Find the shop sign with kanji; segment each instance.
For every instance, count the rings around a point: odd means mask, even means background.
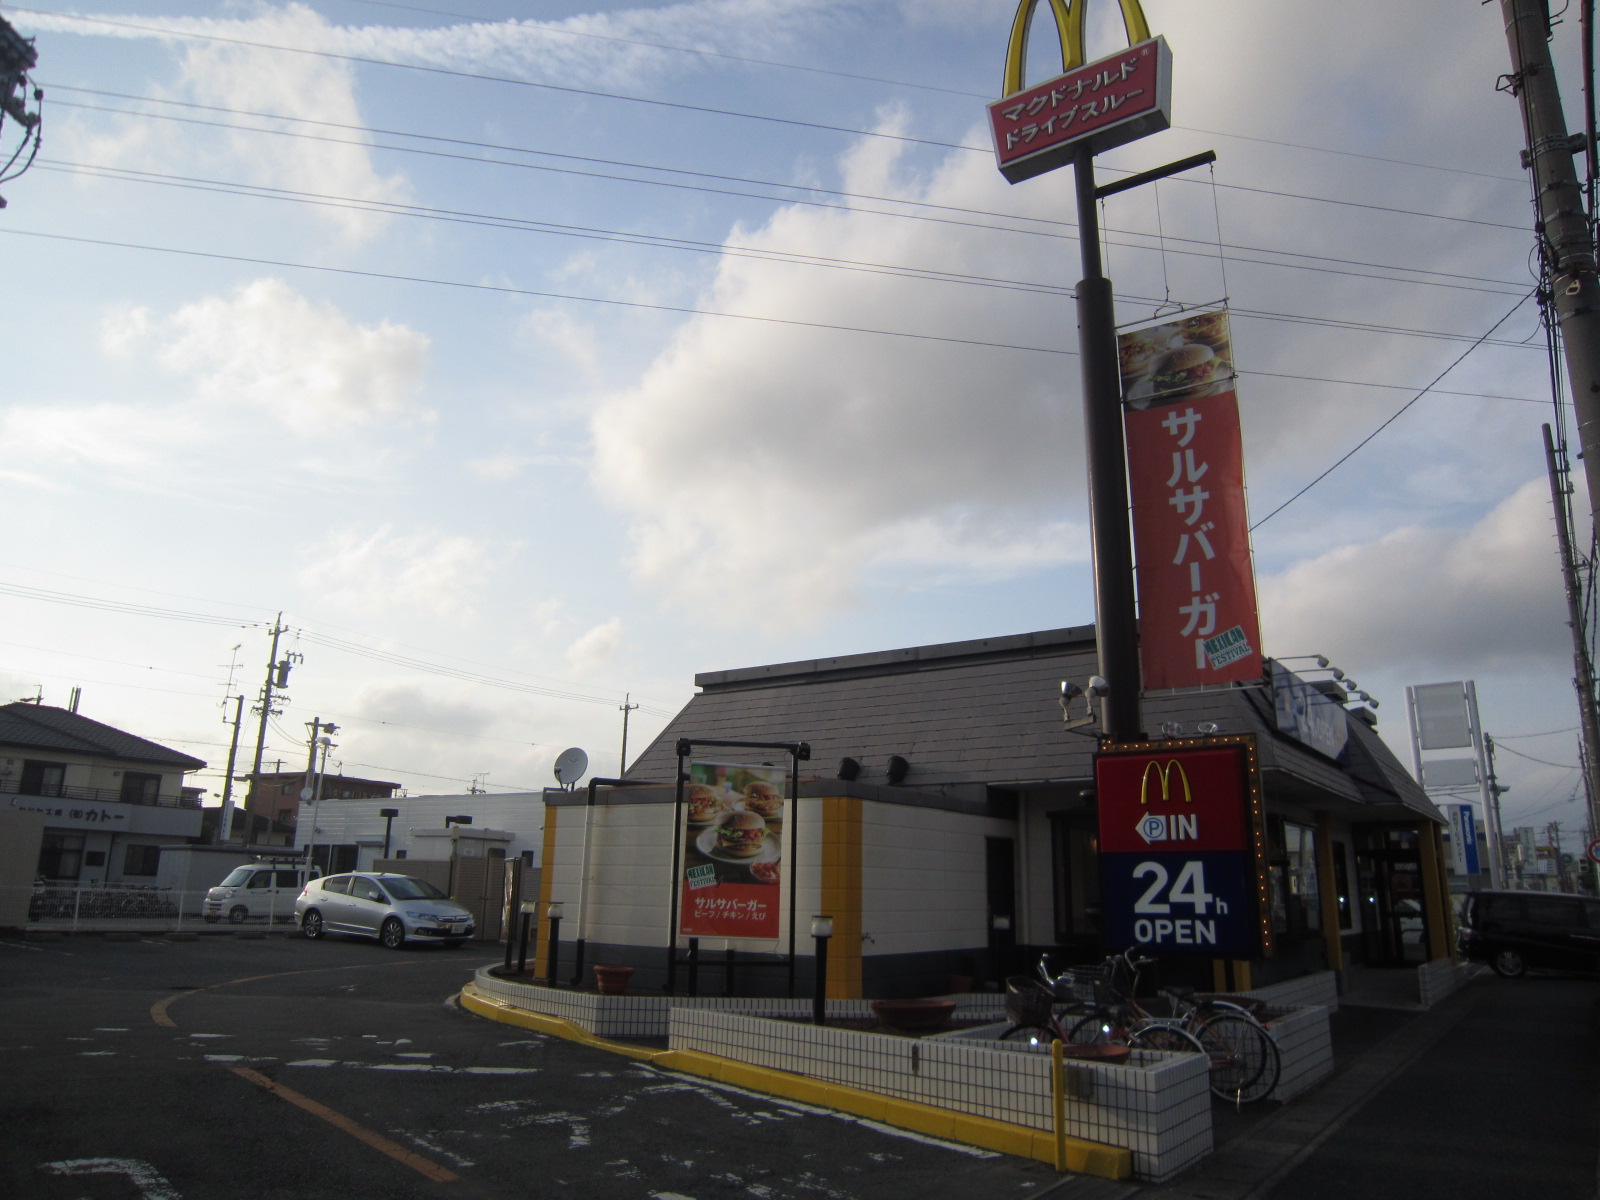
[[[1064,165],[1082,150],[1097,153],[1170,128],[1171,56],[1164,38],[1156,37],[997,101],[988,106],[998,165],[1006,180],[1014,184]]]

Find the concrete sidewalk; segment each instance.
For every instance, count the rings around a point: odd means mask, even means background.
[[[1449,1197],[1453,1200],[1536,1197],[1540,1200],[1595,1200],[1600,1153],[1600,1032],[1600,985],[1589,979],[1547,977],[1508,981],[1485,976],[1428,1012],[1347,1007],[1334,1017],[1335,1076],[1293,1103],[1258,1118],[1216,1110],[1217,1151],[1169,1185],[1095,1189],[1098,1196],[1154,1194],[1174,1200],[1347,1200],[1351,1197]]]

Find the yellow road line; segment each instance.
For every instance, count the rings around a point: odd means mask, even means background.
[[[454,1182],[460,1178],[457,1174],[407,1149],[336,1111],[248,1067],[234,1066],[229,1068],[235,1074],[321,1119],[378,1151],[413,1169],[434,1182]]]

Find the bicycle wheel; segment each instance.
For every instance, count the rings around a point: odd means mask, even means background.
[[[1281,1055],[1268,1030],[1246,1015],[1225,1010],[1206,1013],[1196,1031],[1211,1057],[1211,1089],[1216,1096],[1237,1105],[1256,1102],[1269,1096],[1276,1087],[1281,1071]]]
[[[1187,1053],[1206,1054],[1205,1048],[1194,1035],[1177,1026],[1163,1023],[1152,1023],[1136,1030],[1128,1037],[1128,1044],[1137,1049],[1152,1050],[1173,1053]]]
[[[1096,1010],[1083,1016],[1067,1027],[1067,1041],[1073,1044],[1105,1044],[1124,1040],[1120,1035],[1119,1026],[1110,1013],[1103,1010]]]

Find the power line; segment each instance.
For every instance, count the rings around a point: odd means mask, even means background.
[[[1523,297],[1480,339],[1466,349],[1429,383],[1375,429],[1331,465],[1261,519],[1249,527],[1252,532],[1304,495],[1373,440],[1418,401],[1430,392],[1433,387],[1485,341],[1525,303],[1535,295],[1537,291],[1531,291]]]
[[[258,198],[543,234],[800,266],[842,270],[939,283],[985,287],[1066,298],[1073,293],[1069,285],[936,270],[908,265],[835,258],[800,252],[555,223],[495,214],[468,212],[386,201],[373,201],[257,185],[50,160],[43,168],[95,177]],[[1399,336],[1458,341],[1472,340],[1471,335],[1333,318],[1235,308],[1231,316]],[[1527,348],[1523,342],[1502,340],[1487,343],[1511,348]],[[1410,283],[1414,286],[1445,286],[1424,280],[1390,280],[1385,281]],[[1128,300],[1155,304],[1158,298],[1123,296]],[[1496,288],[1489,294],[1506,294]]]

